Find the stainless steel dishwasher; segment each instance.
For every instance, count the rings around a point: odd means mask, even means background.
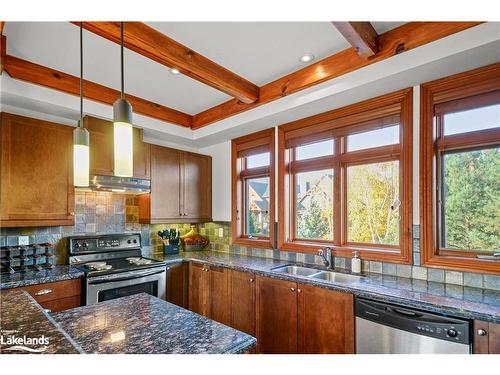
[[[356,322],[356,354],[417,354],[421,353],[430,354],[471,354],[471,348],[470,321],[449,317],[395,305],[357,298],[355,306]]]

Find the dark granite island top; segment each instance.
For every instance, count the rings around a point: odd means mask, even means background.
[[[142,293],[92,305],[80,307],[54,314],[54,318],[63,328],[83,349],[87,353],[96,353],[117,354],[121,353],[146,354],[230,354],[243,353],[254,347],[257,340],[251,336],[189,311],[147,294]]]
[[[27,292],[14,290],[12,291],[2,291],[0,297],[0,333],[1,337],[0,348],[0,354],[19,354],[23,353],[28,354],[34,353],[53,354],[77,354],[83,352],[79,345],[74,342],[62,329]],[[17,340],[25,338],[38,340],[30,343],[11,342],[13,339]],[[44,339],[48,339],[48,343],[42,342]],[[28,350],[22,348],[22,346],[28,348]]]
[[[0,289],[7,289],[52,282],[80,278],[84,276],[83,272],[71,266],[65,265],[57,265],[52,269],[46,269],[39,271],[27,271],[29,272],[10,274],[3,271],[0,275]]]

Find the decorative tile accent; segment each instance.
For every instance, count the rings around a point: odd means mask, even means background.
[[[463,285],[463,274],[462,272],[452,271],[445,271],[445,281],[448,285],[449,284]]]

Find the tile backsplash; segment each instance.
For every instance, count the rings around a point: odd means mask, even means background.
[[[11,228],[0,228],[0,246],[13,245],[18,245],[18,236],[24,235],[29,237],[30,244],[48,242],[56,244],[57,263],[65,263],[67,254],[65,237],[73,235],[113,233],[118,232],[141,232],[142,246],[149,246],[153,252],[163,252],[163,244],[157,232],[166,228],[176,228],[180,231],[181,235],[187,233],[191,228],[191,224],[160,224],[148,225],[139,223],[137,197],[103,192],[77,192],[75,198],[75,226]],[[380,273],[384,275],[404,277],[427,281],[481,288],[500,290],[500,276],[475,273],[452,271],[420,266],[419,226],[415,225],[413,229],[413,265],[404,265],[373,261],[362,261],[362,272]],[[247,247],[231,244],[231,222],[211,222],[197,225],[199,233],[210,238],[210,250],[244,255],[279,259],[287,261],[322,265],[321,260],[315,255],[267,249]],[[335,257],[335,268],[350,269],[350,258]]]

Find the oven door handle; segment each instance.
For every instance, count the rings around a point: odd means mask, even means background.
[[[124,281],[136,279],[163,273],[166,272],[164,269],[163,270],[150,272],[146,273],[137,274],[137,275],[121,277],[113,278],[107,278],[103,279],[101,278],[93,280],[89,280],[88,283],[90,285],[94,285],[112,282]]]

